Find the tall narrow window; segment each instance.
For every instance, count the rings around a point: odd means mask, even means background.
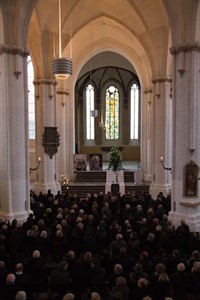
[[[34,78],[34,73],[32,61],[30,56],[29,55],[27,60],[28,76],[28,106],[29,124],[29,139],[35,139],[35,101],[34,86],[33,82]]]
[[[133,84],[131,87],[131,102],[130,119],[130,139],[138,139],[139,134],[138,130],[139,124],[139,88],[137,84]]]
[[[115,140],[119,139],[119,92],[117,88],[115,86],[111,85],[106,91],[105,100],[105,121],[106,135],[106,139],[111,140]]]
[[[94,140],[94,117],[91,116],[91,111],[95,110],[94,109],[94,89],[92,85],[90,83],[86,88],[86,139],[89,140]]]

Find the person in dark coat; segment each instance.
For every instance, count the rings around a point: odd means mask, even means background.
[[[1,286],[5,285],[6,284],[6,280],[8,273],[9,275],[9,270],[8,270],[4,261],[0,261],[0,288],[1,290]]]
[[[171,277],[172,286],[173,294],[173,299],[176,300],[186,300],[188,299],[188,295],[191,289],[191,279],[190,274],[186,272],[186,269],[184,264],[183,263],[179,263],[177,266],[177,270]]]
[[[147,272],[146,274],[143,270],[143,266],[139,263],[136,263],[134,267],[132,272],[130,272],[129,277],[130,284],[129,284],[132,290],[133,289],[136,287],[137,287],[138,280],[141,278],[145,278],[147,279],[148,277]]]
[[[16,278],[14,274],[13,273],[9,273],[7,276],[6,280],[6,284],[1,287],[0,300],[11,300],[15,299],[15,297],[18,291],[20,291],[21,287],[16,284],[15,280]]]
[[[123,278],[127,279],[127,275],[128,274],[124,273],[123,267],[122,265],[117,263],[117,264],[114,265],[114,269],[112,273],[108,275],[107,279],[107,283],[109,290],[113,288],[116,284],[116,279],[119,277],[125,277]]]
[[[30,296],[31,294],[31,278],[30,274],[27,273],[23,271],[23,264],[21,263],[17,263],[15,267],[15,271],[16,283],[17,284],[20,286],[23,291],[25,291],[27,296]]]
[[[112,241],[110,246],[113,256],[115,256],[119,255],[120,251],[121,248],[123,247],[127,249],[127,244],[123,239],[123,235],[119,233],[117,234],[116,235],[115,240]]]
[[[127,283],[126,279],[123,277],[120,276],[116,278],[116,282],[115,286],[111,289],[110,296],[110,300],[113,300],[113,295],[115,295],[118,291],[122,296],[121,300],[128,300],[129,298],[129,291],[130,291],[128,286]]]
[[[197,261],[193,263],[193,266],[190,274],[191,280],[191,286],[190,290],[192,295],[196,297],[200,295],[200,261]]]
[[[149,283],[147,279],[142,277],[138,280],[137,285],[136,287],[130,289],[130,294],[129,299],[132,300],[132,299],[137,300],[143,300],[144,297],[148,296],[152,296],[152,294],[151,290],[149,286]]]
[[[47,272],[45,269],[43,262],[40,260],[39,260],[34,263],[32,272],[31,273],[31,289],[33,293],[33,295],[36,294],[47,294],[49,286],[49,280]]]
[[[65,252],[66,248],[66,241],[62,231],[62,226],[60,225],[57,227],[60,229],[57,229],[56,234],[53,240],[52,246],[53,258],[56,260],[60,261],[62,258]]]
[[[90,290],[90,292],[97,292],[102,296],[105,294],[106,290],[106,274],[105,269],[100,266],[99,265],[98,258],[97,260],[94,256],[91,261],[91,267],[88,273],[88,283]]]
[[[81,252],[84,253],[88,251],[92,253],[92,254],[96,254],[98,251],[98,245],[96,239],[91,235],[93,234],[87,233],[86,233],[81,244]]]
[[[122,265],[123,267],[124,272],[128,274],[131,272],[134,266],[135,262],[135,260],[131,257],[127,255],[127,249],[123,247],[120,250],[119,256],[116,258],[116,262]]]
[[[178,249],[174,249],[172,252],[172,256],[170,257],[169,258],[168,270],[169,274],[173,274],[174,273],[177,271],[177,267],[179,263],[183,263],[184,264],[186,269],[188,270],[188,263],[186,258],[182,256],[179,250]]]
[[[137,261],[137,263],[140,263],[143,267],[143,271],[149,275],[150,274],[153,272],[153,263],[151,259],[150,260],[149,255],[147,251],[142,251],[140,255],[140,257]]]
[[[62,261],[56,269],[52,271],[50,278],[50,286],[51,292],[55,293],[59,295],[59,297],[63,297],[65,293],[69,292],[71,287],[71,278],[69,273],[67,269],[68,269],[68,265],[67,261]]]
[[[136,232],[132,231],[129,238],[127,247],[128,247],[127,250],[128,255],[134,258],[135,259],[137,259],[140,253],[141,249],[141,243],[139,238]]]

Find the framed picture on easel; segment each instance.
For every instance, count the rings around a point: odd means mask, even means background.
[[[74,172],[82,171],[86,171],[87,170],[86,159],[86,154],[74,154],[73,157],[73,164]]]
[[[89,170],[92,171],[102,171],[102,154],[89,154]]]

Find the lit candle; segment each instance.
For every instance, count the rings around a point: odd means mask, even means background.
[[[38,157],[38,161],[41,162],[41,157]]]
[[[160,162],[163,162],[164,159],[162,155],[160,158]]]

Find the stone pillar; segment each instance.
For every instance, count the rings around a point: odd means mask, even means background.
[[[57,175],[57,156],[56,151],[59,151],[59,145],[54,154],[51,157],[50,153],[47,153],[43,144],[44,142],[43,135],[44,137],[45,127],[54,128],[56,127],[56,112],[55,89],[56,84],[55,80],[49,79],[38,79],[34,81],[35,86],[36,104],[36,153],[37,157],[41,157],[41,163],[39,168],[37,171],[37,180],[35,184],[34,191],[37,193],[42,192],[46,192],[50,189],[53,194],[57,194],[58,190],[60,190],[60,185],[58,181],[59,179]]]
[[[29,187],[29,176],[28,153],[28,98],[27,75],[27,61],[28,51],[22,49],[14,46],[4,45],[0,47],[0,102],[0,157],[0,217],[17,218],[21,223],[25,220],[30,212]]]
[[[200,185],[198,172],[194,178],[196,187],[195,191],[191,193],[186,194],[186,165],[199,165],[200,161],[200,88],[200,78],[199,74],[200,66],[200,45],[195,44],[193,45],[187,45],[171,48],[171,53],[173,56],[174,67],[173,74],[173,154],[172,203],[172,210],[168,216],[175,226],[179,225],[181,219],[185,219],[192,231],[200,231],[200,199],[199,201]]]
[[[57,109],[57,122],[58,130],[60,134],[60,142],[58,160],[58,179],[61,180],[61,175],[69,179],[69,170],[67,162],[68,153],[70,153],[66,150],[68,149],[67,140],[67,104],[69,92],[66,87],[66,82],[63,80],[58,80],[57,91],[56,103]]]
[[[145,182],[152,182],[152,177],[153,171],[152,167],[153,147],[153,141],[154,135],[153,137],[154,114],[153,116],[154,111],[153,106],[154,108],[153,95],[153,91],[150,89],[144,92],[144,101],[142,101],[142,106],[143,104],[142,111],[143,111],[142,118],[142,127],[141,125],[142,130],[141,147],[142,151],[141,156],[141,169],[143,172],[143,178]]]
[[[154,150],[153,148],[154,157],[152,157],[153,163],[153,181],[150,187],[150,192],[153,198],[157,196],[159,192],[163,192],[164,195],[167,195],[171,190],[171,172],[163,168],[160,160],[162,156],[165,167],[170,168],[172,164],[172,149],[171,145],[172,127],[171,117],[172,111],[171,86],[171,78],[160,78],[153,81],[154,85],[154,141]]]

